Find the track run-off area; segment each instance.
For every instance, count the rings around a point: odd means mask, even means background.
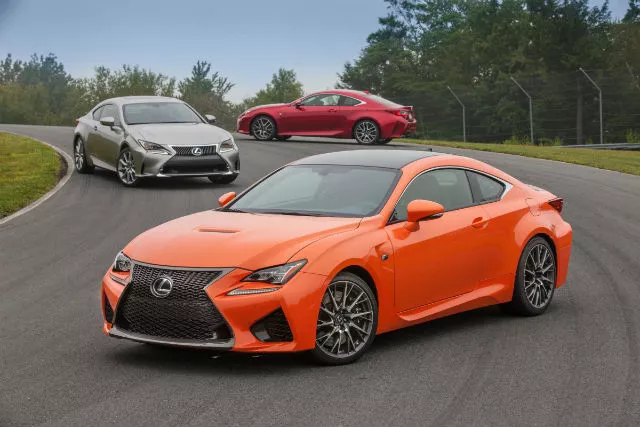
[[[565,199],[564,217],[574,228],[574,241],[568,283],[557,291],[548,312],[536,318],[510,317],[493,306],[378,336],[369,352],[354,365],[320,368],[299,355],[249,356],[156,348],[132,342],[107,338],[101,333],[100,280],[118,251],[138,234],[169,219],[217,207],[217,197],[228,191],[238,192],[277,167],[301,157],[330,151],[377,148],[349,143],[301,139],[263,143],[236,134],[243,168],[236,183],[216,186],[205,179],[146,180],[139,188],[123,188],[114,174],[97,169],[93,175],[74,174],[61,190],[36,208],[0,226],[0,426],[224,426],[231,425],[356,426],[640,426],[640,177],[610,171],[509,155],[433,147],[435,151],[471,156],[508,172],[524,182],[544,188]],[[4,130],[39,139],[72,153],[72,127],[0,126]],[[428,149],[391,142],[385,149]]]

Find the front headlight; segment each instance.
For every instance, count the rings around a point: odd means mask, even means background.
[[[219,151],[222,152],[232,151],[237,149],[237,148],[232,137],[230,139],[223,141],[220,145]]]
[[[125,254],[121,252],[116,255],[112,268],[112,271],[121,273],[125,273],[130,271],[132,266],[132,262],[130,258],[125,255]]]
[[[163,146],[159,144],[152,142],[144,140],[138,140],[137,142],[147,151],[151,153],[160,154],[170,155],[171,153]]]
[[[255,271],[242,280],[244,282],[259,282],[282,285],[291,279],[307,262],[307,260],[301,260],[294,262],[282,265],[271,267]]]

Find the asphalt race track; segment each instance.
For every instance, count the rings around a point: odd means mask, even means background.
[[[135,189],[124,189],[113,174],[98,170],[92,175],[74,175],[62,190],[35,209],[0,227],[0,426],[215,426],[237,425],[356,426],[640,426],[640,177],[561,163],[500,154],[442,149],[475,157],[565,198],[565,217],[574,228],[574,245],[568,283],[558,291],[547,314],[536,318],[516,318],[502,315],[497,308],[483,309],[379,336],[368,354],[353,365],[334,368],[318,367],[298,355],[252,357],[228,353],[218,357],[208,353],[156,348],[102,336],[99,300],[100,280],[116,253],[136,234],[172,218],[216,207],[218,196],[228,191],[239,191],[258,178],[286,162],[316,153],[366,147],[353,144],[294,140],[283,142],[260,143],[238,136],[243,168],[239,179],[231,186],[212,185],[207,179],[155,180]],[[8,130],[44,140],[71,152],[71,127],[0,126],[0,130]],[[407,149],[403,145],[391,143],[388,149]]]

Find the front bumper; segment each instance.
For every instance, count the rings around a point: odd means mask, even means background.
[[[199,349],[229,350],[243,352],[292,352],[308,350],[314,348],[316,335],[316,323],[322,297],[328,283],[326,276],[300,272],[286,284],[271,292],[258,294],[228,296],[227,292],[240,287],[244,289],[261,289],[272,288],[276,286],[259,283],[241,282],[251,271],[241,269],[233,269],[204,289],[208,297],[223,317],[232,335],[230,339],[215,342],[180,339],[138,334],[121,328],[118,319],[119,302],[123,299],[123,290],[132,284],[125,279],[123,284],[113,279],[110,271],[105,274],[102,283],[102,295],[103,317],[105,313],[105,299],[109,306],[115,308],[110,323],[106,317],[103,323],[103,332],[109,336],[141,342],[179,347]],[[257,327],[261,325],[263,321],[275,313],[282,313],[291,333],[291,340],[285,341],[266,340]]]
[[[209,176],[221,176],[238,174],[240,169],[239,154],[239,150],[234,150],[219,152],[212,154],[200,156],[190,156],[180,155],[171,147],[171,155],[151,153],[146,151],[141,147],[136,147],[132,150],[136,167],[136,172],[139,177],[186,177]]]

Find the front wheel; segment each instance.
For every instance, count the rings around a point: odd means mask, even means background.
[[[208,178],[212,183],[217,184],[230,184],[235,181],[238,176],[237,172],[236,174],[229,175],[215,176],[208,176]]]
[[[552,299],[556,285],[556,259],[553,249],[546,239],[539,237],[535,237],[525,246],[518,264],[517,274],[514,286],[512,301],[502,306],[507,312],[525,316],[534,316],[542,314],[548,307]]]
[[[139,179],[136,174],[135,167],[135,163],[132,152],[129,148],[124,148],[121,152],[118,158],[117,167],[117,171],[118,177],[120,181],[124,186],[129,187],[133,187],[137,185],[139,181]]]
[[[367,283],[355,274],[343,272],[337,275],[329,285],[322,299],[316,327],[316,344],[312,354],[318,362],[330,365],[337,365],[350,363],[361,357],[372,344],[377,329],[378,309],[375,295]]]
[[[77,172],[83,174],[90,173],[94,171],[94,167],[88,164],[87,159],[84,142],[81,138],[77,138],[74,144],[74,165]]]
[[[256,139],[262,141],[268,141],[272,139],[276,136],[276,125],[273,119],[266,115],[262,115],[255,118],[251,125],[251,132]]]
[[[368,119],[359,121],[354,128],[354,137],[359,144],[375,144],[379,142],[380,136],[380,131],[377,123]]]

